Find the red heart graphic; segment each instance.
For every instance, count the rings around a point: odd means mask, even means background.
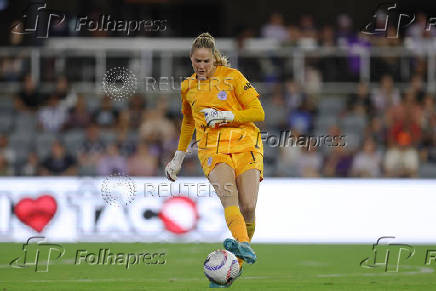
[[[29,226],[40,233],[50,221],[53,217],[57,210],[57,205],[56,201],[52,196],[48,195],[43,195],[36,199],[26,198],[19,201],[16,205],[14,209],[15,215],[25,224]]]

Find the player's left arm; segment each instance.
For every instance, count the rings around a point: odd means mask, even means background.
[[[236,70],[233,77],[231,79],[232,85],[239,104],[242,108],[242,110],[225,111],[219,111],[213,108],[206,108],[200,111],[205,114],[205,119],[208,127],[216,128],[218,126],[232,122],[240,123],[264,121],[265,117],[264,111],[259,100],[259,95],[257,92],[248,81],[240,72]]]
[[[264,121],[265,117],[265,114],[259,99],[259,94],[246,78],[237,70],[236,76],[233,82],[235,94],[239,102],[243,109],[241,110],[236,110],[232,111],[234,115],[234,122],[240,123],[253,122]]]

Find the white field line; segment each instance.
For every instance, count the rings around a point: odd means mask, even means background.
[[[322,278],[335,277],[373,277],[384,276],[405,275],[415,275],[429,273],[434,273],[434,268],[424,267],[408,266],[410,267],[408,268],[413,267],[419,270],[415,271],[409,271],[405,272],[401,271],[397,272],[369,273],[355,273],[335,274],[336,273],[330,274],[319,274],[316,276]]]

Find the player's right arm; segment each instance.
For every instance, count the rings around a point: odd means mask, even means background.
[[[192,113],[192,109],[189,103],[185,98],[185,95],[187,90],[184,85],[184,83],[182,83],[181,97],[182,101],[182,110],[183,118],[180,133],[178,148],[175,153],[174,157],[167,165],[165,169],[166,176],[169,180],[174,182],[177,178],[177,174],[179,173],[184,157],[185,157],[187,148],[192,138],[195,128],[195,122]]]

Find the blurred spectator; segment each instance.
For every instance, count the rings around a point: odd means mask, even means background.
[[[409,91],[405,95],[400,105],[391,107],[387,113],[388,126],[390,125],[388,138],[388,150],[387,150],[384,163],[385,167],[386,175],[390,177],[415,177],[417,174],[419,164],[418,153],[416,148],[421,142],[421,130],[420,126],[421,116],[421,111],[419,105],[417,104],[415,95],[413,91]]]
[[[57,79],[54,95],[58,96],[60,100],[64,100],[69,92],[69,86],[67,78],[64,76],[59,76]]]
[[[359,83],[357,89],[357,93],[355,94],[351,94],[348,96],[347,103],[347,110],[350,112],[360,113],[364,113],[365,115],[372,116],[374,111],[374,107],[371,99],[369,94],[368,85],[367,83]]]
[[[8,164],[8,165],[12,167],[14,164],[16,160],[16,154],[15,149],[9,146],[9,139],[7,135],[0,135],[0,155],[2,155]]]
[[[19,57],[6,57],[1,60],[0,67],[0,78],[4,81],[18,81],[23,74],[24,68],[24,61],[22,57],[18,56]]]
[[[372,101],[373,102],[378,113],[380,114],[389,107],[393,105],[398,105],[400,102],[400,94],[398,89],[394,87],[392,76],[388,75],[384,75],[380,82],[380,87],[376,89],[371,97]]]
[[[386,111],[386,122],[388,127],[389,132],[388,139],[389,144],[398,144],[399,140],[398,139],[400,134],[407,131],[410,135],[411,141],[411,145],[416,146],[420,144],[421,138],[421,129],[420,125],[421,119],[421,107],[417,104],[415,96],[413,92],[407,92],[399,105],[393,106]]]
[[[154,109],[150,109],[144,112],[143,116],[143,120],[139,130],[140,138],[142,142],[144,140],[156,143],[160,143],[160,142],[164,144],[169,143],[174,139],[176,139],[176,132],[174,124],[167,118],[165,116],[165,108],[158,104],[158,107]]]
[[[286,106],[281,90],[275,90],[271,98],[271,102],[266,102],[263,106],[265,113],[265,115],[269,117],[265,119],[265,123],[267,127],[272,128],[285,128],[287,115],[287,110]]]
[[[66,127],[69,128],[85,128],[90,124],[91,120],[91,116],[87,108],[87,104],[86,103],[83,95],[78,95],[76,103],[74,107],[70,110],[68,119]]]
[[[301,37],[301,32],[299,27],[295,25],[289,25],[288,28],[288,35],[287,40],[286,40],[281,44],[284,46],[296,47],[299,46]]]
[[[333,27],[329,25],[327,25],[322,28],[320,36],[320,45],[323,47],[336,47],[335,34]]]
[[[238,50],[242,50],[244,49],[246,44],[246,40],[254,37],[255,35],[255,33],[253,29],[249,28],[244,28],[237,34],[236,39]]]
[[[93,176],[97,175],[97,165],[101,155],[102,154],[89,152],[90,153],[84,152],[79,152],[77,155],[78,165],[78,169],[77,171],[79,176]]]
[[[123,174],[123,175],[127,174],[127,163],[125,158],[119,154],[118,147],[114,144],[110,144],[107,148],[105,152],[100,158],[98,162],[97,169],[97,175],[104,176],[116,174]]]
[[[303,38],[312,39],[314,42],[317,38],[317,32],[312,15],[306,14],[307,15],[302,15],[300,19],[300,29],[301,37]]]
[[[53,132],[57,132],[62,130],[67,120],[67,113],[66,109],[59,101],[59,97],[55,95],[51,95],[47,101],[47,105],[39,108],[38,111],[38,120],[40,125],[44,131]]]
[[[305,94],[301,91],[301,88],[299,84],[292,79],[288,79],[285,84],[285,90],[284,94],[286,103],[286,107],[290,109],[288,110],[293,110],[299,107],[302,103],[304,98],[306,98]]]
[[[305,68],[305,82],[304,86],[308,93],[309,92],[315,94],[321,93],[322,80],[322,76],[318,69],[315,68],[311,66],[309,66]]]
[[[27,158],[26,162],[23,166],[21,170],[21,174],[25,176],[35,176],[39,174],[39,161],[38,156],[36,152],[30,152]]]
[[[415,94],[417,102],[422,102],[424,98],[425,94],[425,91],[424,84],[422,76],[416,74],[411,78],[410,83],[410,90]]]
[[[116,142],[121,155],[125,156],[126,157],[131,156],[136,150],[136,146],[138,143],[138,139],[135,132],[132,133],[135,135],[135,138],[129,138],[129,132],[127,131],[122,131],[117,134],[117,138]]]
[[[288,124],[290,128],[294,128],[298,130],[301,134],[305,134],[309,133],[312,129],[313,123],[313,115],[316,111],[315,112],[315,107],[311,98],[305,98],[299,108],[291,112],[288,118]]]
[[[384,123],[383,122],[382,118],[378,117],[373,117],[370,121],[369,125],[366,130],[366,136],[368,136],[375,140],[376,144],[382,145],[386,145],[387,135],[387,129]]]
[[[86,130],[85,139],[82,145],[81,150],[82,152],[89,153],[101,153],[105,150],[105,145],[100,136],[100,130],[97,125],[93,124],[91,124]]]
[[[412,147],[412,138],[410,132],[399,132],[397,139],[397,144],[394,144],[388,148],[385,156],[384,163],[385,173],[387,177],[399,177],[403,178],[408,177],[416,177],[418,169],[419,163],[419,159],[417,149]]]
[[[426,162],[431,163],[435,163],[436,165],[436,129],[433,134],[429,140],[425,143],[421,151],[421,156],[423,161]],[[435,175],[436,177],[436,172]]]
[[[275,39],[282,42],[282,41],[286,41],[288,38],[288,32],[284,25],[284,23],[282,14],[275,12],[270,17],[270,19],[268,23],[264,25],[261,29],[261,36],[265,38],[270,38]]]
[[[293,143],[293,140],[289,139],[289,143],[284,146],[279,148],[280,152],[279,151],[279,156],[277,160],[277,171],[275,174],[276,176],[285,177],[294,177],[300,174],[297,170],[297,164],[300,158],[302,151],[301,147]],[[297,139],[301,135],[296,129],[291,129],[291,135]]]
[[[113,109],[112,101],[109,96],[104,96],[101,100],[100,106],[98,108],[93,114],[93,121],[101,127],[106,128],[113,128],[116,124],[118,120],[119,112],[114,107]]]
[[[120,112],[118,119],[117,126],[116,130],[118,134],[121,134],[126,133],[129,131],[130,127],[130,111],[126,109]]]
[[[325,177],[346,177],[350,176],[353,162],[353,157],[351,153],[347,150],[346,146],[335,146],[332,150],[331,154],[327,155],[324,162],[323,172]]]
[[[312,147],[308,150],[306,146],[301,148],[301,153],[297,159],[297,171],[300,177],[319,177],[321,173],[320,173],[322,165],[322,157],[316,148]]]
[[[319,58],[317,67],[320,69],[322,76],[322,80],[325,82],[335,82],[342,80],[346,81],[349,78],[342,73],[347,69],[347,60],[343,57],[339,57],[326,55],[325,57]],[[327,25],[322,28],[320,39],[320,45],[324,48],[332,48],[336,46],[335,33],[332,26]]]
[[[346,40],[354,35],[354,31],[352,30],[353,26],[352,20],[350,16],[346,14],[341,14],[337,16],[337,21],[336,38],[337,38],[339,42],[346,42]]]
[[[376,151],[376,145],[371,138],[367,138],[364,142],[362,151],[358,152],[355,157],[353,161],[352,170],[352,175],[355,177],[362,177],[373,178],[380,177],[381,173],[381,167],[382,157],[380,153]]]
[[[42,162],[41,167],[41,174],[46,176],[49,175],[68,175],[72,176],[76,174],[76,160],[71,156],[67,154],[65,149],[63,145],[59,141],[55,141],[52,145],[51,152],[47,158]]]
[[[129,113],[130,123],[129,123],[131,128],[135,129],[139,128],[139,127],[141,123],[143,111],[146,109],[146,101],[144,97],[142,95],[136,94],[129,99]]]
[[[7,161],[5,157],[0,153],[0,176],[10,176],[14,174],[10,166],[9,166]]]
[[[348,61],[348,70],[350,73],[349,81],[357,81],[359,77],[360,73],[361,61],[363,51],[364,52],[368,53],[371,45],[366,34],[360,33],[353,37],[348,37],[347,39],[346,46],[349,52]]]
[[[154,176],[157,174],[158,166],[158,159],[150,153],[149,149],[146,143],[142,142],[139,146],[135,154],[131,156],[128,160],[127,164],[128,170],[129,175],[136,176]]]
[[[423,132],[423,142],[429,141],[431,140],[433,135],[436,130],[436,106],[434,97],[430,94],[427,94],[424,98],[422,105],[421,119],[419,122],[422,128]]]
[[[35,110],[42,102],[43,97],[39,94],[35,84],[32,79],[31,75],[25,75],[23,85],[21,91],[15,99],[15,106],[17,110]]]

